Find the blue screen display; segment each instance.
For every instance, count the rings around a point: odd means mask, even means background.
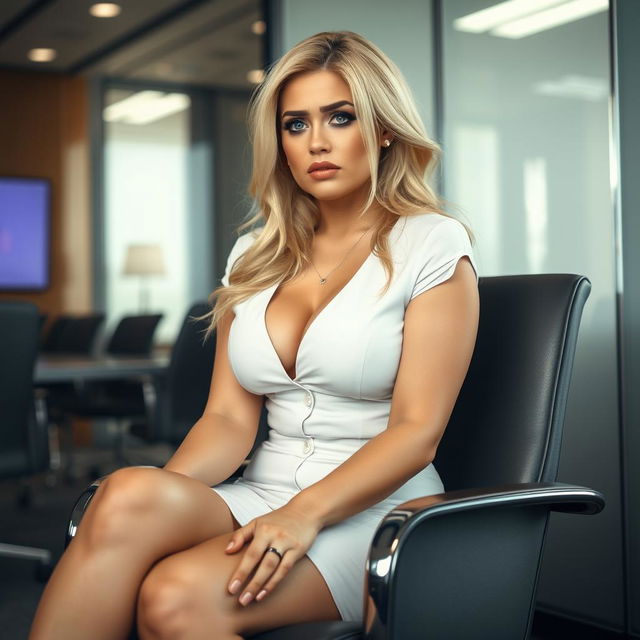
[[[50,184],[48,180],[35,178],[16,178],[0,177],[0,289],[37,290],[45,289],[49,282]]]

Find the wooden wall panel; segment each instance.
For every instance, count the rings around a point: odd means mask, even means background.
[[[32,301],[51,317],[61,312],[85,312],[91,309],[91,235],[88,115],[88,93],[85,78],[57,74],[20,72],[0,70],[0,175],[44,177],[51,181],[52,193],[52,213],[51,276],[49,289],[42,292],[0,292],[0,299],[16,299]]]

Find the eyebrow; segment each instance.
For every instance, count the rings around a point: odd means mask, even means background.
[[[319,108],[320,112],[327,112],[344,105],[349,105],[353,107],[354,105],[350,102],[346,100],[342,100],[328,105],[322,106]],[[300,110],[296,111],[287,111],[281,114],[281,118],[284,118],[286,116],[305,116],[309,115],[309,112],[304,110]]]

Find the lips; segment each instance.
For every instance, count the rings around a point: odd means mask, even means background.
[[[309,173],[319,170],[333,169],[337,169],[341,168],[336,165],[329,162],[315,162],[310,165],[307,171]]]

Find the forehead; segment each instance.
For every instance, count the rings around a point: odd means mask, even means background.
[[[348,85],[337,73],[327,70],[320,70],[311,72],[305,72],[297,75],[290,79],[283,88],[280,97],[280,104],[281,110],[308,110],[317,111],[319,106],[346,99],[353,102],[352,95]]]

